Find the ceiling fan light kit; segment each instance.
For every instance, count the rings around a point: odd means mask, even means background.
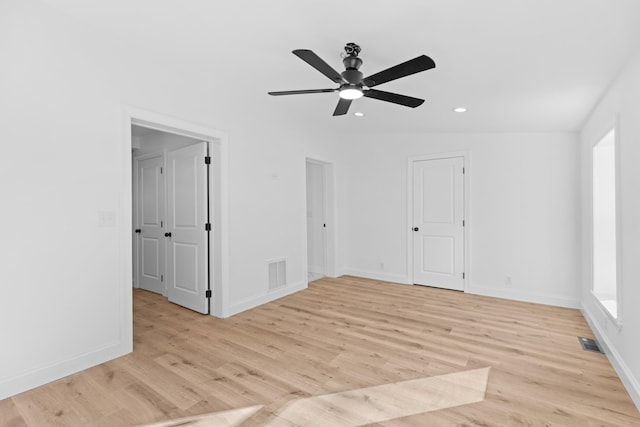
[[[339,92],[339,94],[340,98],[350,100],[354,100],[363,97],[363,91],[356,87],[347,87],[345,88],[341,88]]]
[[[363,62],[359,55],[361,47],[354,43],[347,43],[344,49],[343,63],[345,70],[340,74],[312,51],[304,49],[295,50],[291,52],[340,86],[334,89],[316,89],[269,92],[269,95],[278,96],[285,95],[318,93],[339,92],[339,100],[333,115],[338,116],[347,114],[352,101],[362,97],[366,97],[409,107],[416,108],[424,103],[423,99],[372,89],[374,86],[434,68],[436,63],[426,55],[422,55],[410,60],[367,77],[365,77],[359,69]]]

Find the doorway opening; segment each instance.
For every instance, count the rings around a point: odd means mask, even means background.
[[[157,276],[162,285],[155,289],[158,293],[169,294],[166,284],[168,275],[188,279],[179,281],[185,293],[194,293],[189,284],[198,283],[198,292],[203,289],[201,285],[207,283],[205,298],[210,298],[210,314],[219,317],[228,317],[228,240],[226,231],[228,222],[228,210],[224,201],[227,197],[227,138],[225,134],[214,129],[156,113],[125,106],[123,141],[123,166],[125,172],[121,190],[121,216],[134,219],[130,222],[125,221],[121,229],[122,254],[120,264],[122,274],[121,301],[122,335],[127,342],[132,335],[132,310],[131,285],[142,287],[139,272],[143,265],[139,261],[141,242],[137,241],[141,232],[137,234],[139,214],[136,210],[136,197],[139,190],[138,179],[144,172],[149,182],[160,182],[157,175],[165,173],[167,186],[164,192],[152,185],[149,194],[163,194],[167,197],[164,205],[156,196],[147,201],[157,207],[147,213],[162,234],[158,236],[151,235],[147,242],[146,261],[149,261],[148,275],[154,280]],[[197,218],[198,236],[201,230],[210,229],[209,237],[204,254],[184,236],[190,225],[190,213],[182,209],[187,200],[201,212],[209,208],[208,223],[199,219],[208,217],[203,215]],[[183,183],[197,174],[200,187],[208,186],[209,202],[195,203],[190,196],[202,191],[171,192],[171,184]],[[144,135],[153,134],[165,138],[158,153],[157,141],[152,153],[142,140]],[[184,149],[198,150],[198,162],[189,158]],[[167,262],[163,270],[159,263],[162,259],[162,241],[166,242],[164,258]],[[174,258],[168,261],[170,241],[174,242],[173,246]],[[181,207],[170,210],[164,210],[171,202],[171,197],[177,198],[172,205]],[[190,276],[190,270],[205,272],[198,278]],[[208,265],[206,271],[198,267],[203,264]],[[197,262],[198,268],[188,268],[190,260],[192,267]],[[190,169],[189,163],[197,165]]]
[[[134,207],[133,226],[135,231],[133,254],[134,285],[146,290],[164,295],[171,302],[204,314],[210,313],[211,283],[209,256],[211,250],[210,203],[210,150],[208,142],[163,131],[132,125],[133,177],[133,203]]]
[[[161,294],[166,297],[168,293],[166,275],[166,248],[167,242],[164,235],[167,215],[166,196],[166,157],[168,152],[199,143],[199,140],[183,136],[136,125],[131,125],[132,134],[133,180],[133,226],[135,234],[133,241],[133,283],[135,287]]]
[[[616,321],[619,316],[618,268],[617,231],[616,162],[616,136],[615,128],[607,132],[592,148],[592,240],[592,257],[593,275],[592,292],[606,312]]]
[[[335,277],[335,228],[333,218],[333,164],[311,159],[306,159],[306,198],[307,242],[307,261],[308,283],[326,276]]]

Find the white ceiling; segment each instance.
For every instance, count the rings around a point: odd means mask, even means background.
[[[435,60],[438,68],[382,85],[376,88],[427,99],[426,103],[415,110],[366,98],[354,102],[350,112],[363,111],[366,117],[330,117],[338,99],[336,93],[277,97],[261,100],[287,118],[340,131],[409,132],[451,131],[578,131],[591,109],[628,59],[640,46],[640,0],[395,0],[312,0],[227,0],[42,0],[51,6],[124,40],[137,49],[164,55],[198,66],[225,71],[220,74],[232,79],[248,99],[268,96],[266,91],[323,88],[337,86],[291,53],[293,49],[311,49],[338,70],[343,71],[340,56],[345,42],[356,42],[362,47],[363,73],[369,75],[424,53]],[[450,110],[458,105],[468,107],[468,113],[456,114]]]

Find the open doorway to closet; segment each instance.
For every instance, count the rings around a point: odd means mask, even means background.
[[[132,244],[133,286],[164,295],[172,302],[203,314],[211,313],[210,302],[216,275],[216,244],[212,218],[216,200],[216,171],[212,169],[214,153],[215,148],[212,142],[199,138],[136,124],[131,124],[132,156],[132,226],[134,233]]]
[[[333,218],[333,164],[311,159],[306,159],[307,246],[307,260],[308,282],[327,276],[335,277],[334,233],[335,229]]]
[[[210,162],[208,142],[154,129],[132,125],[133,175],[133,205],[134,209],[133,224],[136,235],[133,262],[135,274],[134,281],[140,288],[164,295],[172,302],[204,314],[209,314],[210,283],[207,263],[210,241],[209,197],[208,170]]]

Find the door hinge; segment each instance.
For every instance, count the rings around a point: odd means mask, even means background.
[[[164,277],[162,274],[160,278],[161,280],[162,283],[164,279]]]
[[[462,276],[462,278],[465,279],[465,274],[463,271]]]
[[[210,163],[211,165],[211,158],[210,156],[206,156],[205,159],[205,164],[209,165]]]
[[[462,226],[465,227],[465,220],[462,220]]]
[[[162,229],[164,227],[163,222],[161,219],[161,224],[160,225]]]
[[[465,169],[463,166],[462,171],[462,173],[465,174]]]
[[[205,231],[211,231],[211,225],[210,223],[206,223],[205,226]]]
[[[209,299],[210,298],[212,297],[212,291],[210,290],[206,290],[205,295],[205,297]]]
[[[160,173],[163,174],[163,167],[160,167]]]

